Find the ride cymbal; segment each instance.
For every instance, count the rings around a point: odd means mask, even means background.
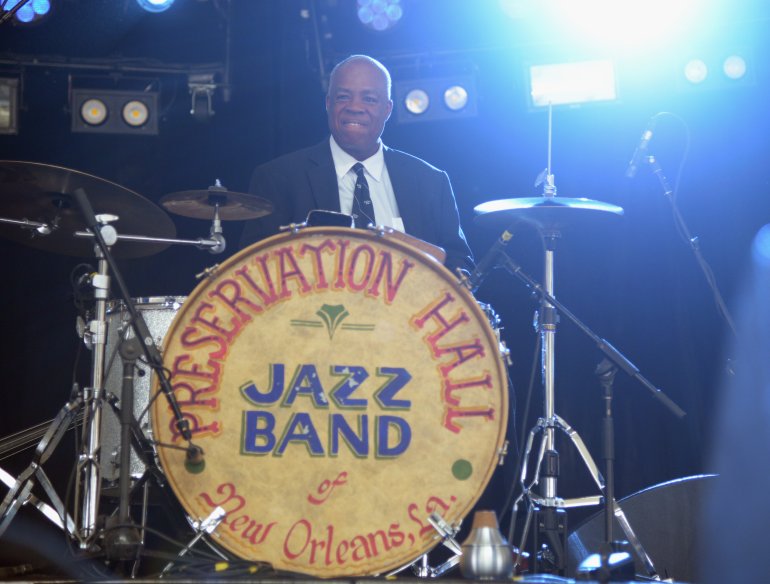
[[[51,232],[44,235],[43,230],[0,223],[0,236],[41,250],[69,256],[84,257],[94,256],[94,239],[75,237],[74,232],[87,230],[85,221],[73,195],[78,188],[84,189],[96,214],[111,214],[119,218],[112,224],[120,234],[170,239],[176,235],[176,229],[169,216],[153,202],[130,190],[109,181],[72,169],[40,163],[20,161],[0,161],[0,216],[14,220],[27,220],[45,224]],[[167,248],[170,243],[160,243],[119,241],[113,248],[114,256],[122,258],[134,258],[155,254]]]
[[[217,181],[216,185],[210,187],[206,190],[191,190],[175,192],[164,196],[160,199],[160,204],[171,213],[191,218],[213,220],[217,209],[219,213],[219,219],[229,221],[254,219],[268,215],[272,212],[273,206],[271,202],[255,195],[229,191]]]

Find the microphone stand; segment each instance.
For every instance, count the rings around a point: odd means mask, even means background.
[[[502,254],[502,261],[504,268],[511,274],[518,278],[537,294],[542,301],[550,304],[563,314],[594,342],[607,358],[620,368],[647,388],[652,394],[657,399],[673,413],[678,419],[683,417],[687,414],[670,398],[661,390],[655,387],[640,371],[631,361],[606,340],[597,335],[554,297],[543,289],[539,284],[523,271],[521,267],[506,254]]]
[[[717,309],[720,315],[726,322],[734,337],[738,336],[735,324],[718,287],[711,269],[701,252],[698,236],[692,236],[677,206],[673,190],[654,154],[645,158],[646,163],[651,167],[653,173],[658,179],[664,194],[671,205],[677,229],[693,253],[713,294]]]
[[[615,453],[614,442],[614,424],[612,412],[613,386],[617,368],[605,358],[598,365],[595,372],[603,389],[604,411],[602,430],[602,456],[605,462],[604,525],[604,539],[600,545],[598,554],[592,554],[583,560],[577,570],[577,574],[580,579],[594,579],[603,584],[612,581],[630,581],[634,579],[634,565],[632,557],[625,549],[627,542],[613,541],[613,517],[616,511],[614,468]]]

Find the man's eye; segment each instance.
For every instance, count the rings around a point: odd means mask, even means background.
[[[349,96],[347,95],[338,95],[336,98],[337,101],[345,101],[349,99]]]

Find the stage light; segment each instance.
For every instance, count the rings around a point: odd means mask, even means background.
[[[454,85],[445,90],[444,95],[444,103],[451,111],[458,111],[466,107],[468,100],[468,93],[466,89],[459,85]]]
[[[83,102],[80,108],[80,113],[81,117],[85,123],[91,126],[98,126],[105,122],[108,116],[108,111],[107,106],[102,99],[91,98]]]
[[[366,27],[379,32],[391,29],[400,21],[403,16],[403,9],[400,0],[357,0],[357,13],[359,21]]]
[[[149,111],[147,106],[144,102],[137,100],[128,101],[123,107],[122,112],[123,120],[129,125],[133,127],[140,127],[147,123],[149,116]]]
[[[685,79],[691,83],[697,85],[703,83],[707,78],[709,73],[707,64],[701,59],[691,59],[685,64],[684,71]]]
[[[428,95],[423,89],[413,89],[407,93],[404,102],[406,109],[411,113],[417,115],[423,114],[428,108],[430,104],[430,100]]]
[[[745,59],[739,55],[731,55],[726,58],[723,63],[723,72],[729,79],[738,80],[744,77],[747,71],[747,64]]]
[[[50,0],[28,0],[14,13],[14,19],[19,23],[23,25],[36,24],[45,18],[50,13],[51,7]],[[4,3],[0,3],[4,11],[10,11],[23,2],[23,0],[8,0]]]
[[[608,102],[617,99],[616,79],[614,63],[610,60],[592,60],[590,61],[535,65],[529,67],[530,105],[535,108],[564,105],[576,105],[594,102]]]
[[[18,134],[18,79],[0,78],[0,134]]]
[[[475,78],[468,74],[460,74],[450,77],[441,77],[394,81],[394,102],[396,106],[396,118],[399,123],[406,123],[416,121],[429,121],[457,119],[471,117],[477,115],[477,99],[475,87]]]
[[[171,7],[175,0],[137,0],[137,2],[141,8],[148,12],[157,13],[165,11]]]
[[[649,52],[659,50],[668,45],[681,41],[685,35],[694,36],[693,23],[701,17],[699,2],[695,0],[604,0],[551,0],[543,4],[544,18],[550,34],[556,38],[567,40],[580,46],[610,50],[614,53]]]
[[[72,111],[71,131],[81,133],[97,133],[154,135],[158,134],[157,92],[117,90],[108,90],[81,88],[72,88],[70,102]]]

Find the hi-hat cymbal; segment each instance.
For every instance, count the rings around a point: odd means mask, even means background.
[[[206,190],[192,190],[176,192],[163,196],[159,203],[170,212],[179,215],[192,218],[208,220],[214,219],[216,208],[219,212],[219,218],[226,221],[254,219],[268,215],[274,210],[271,202],[255,195],[229,191],[218,183]]]
[[[621,207],[611,204],[585,198],[572,198],[556,196],[550,197],[543,196],[539,197],[527,197],[493,200],[477,205],[474,209],[477,215],[474,222],[480,225],[504,228],[518,221],[524,221],[536,224],[539,228],[557,229],[563,226],[580,223],[592,217],[601,216],[616,216],[625,213]]]
[[[18,161],[0,161],[0,216],[14,220],[27,220],[47,224],[52,230],[46,235],[14,225],[0,224],[0,236],[42,250],[75,257],[89,257],[94,255],[94,242],[92,238],[75,238],[75,231],[84,231],[87,227],[73,194],[79,187],[85,191],[95,213],[116,215],[118,220],[112,223],[120,234],[172,239],[176,234],[175,226],[168,215],[156,205],[135,192],[101,178],[71,169],[41,163]],[[114,256],[124,258],[141,257],[157,253],[167,248],[169,243],[159,243],[119,241],[113,248]]]

